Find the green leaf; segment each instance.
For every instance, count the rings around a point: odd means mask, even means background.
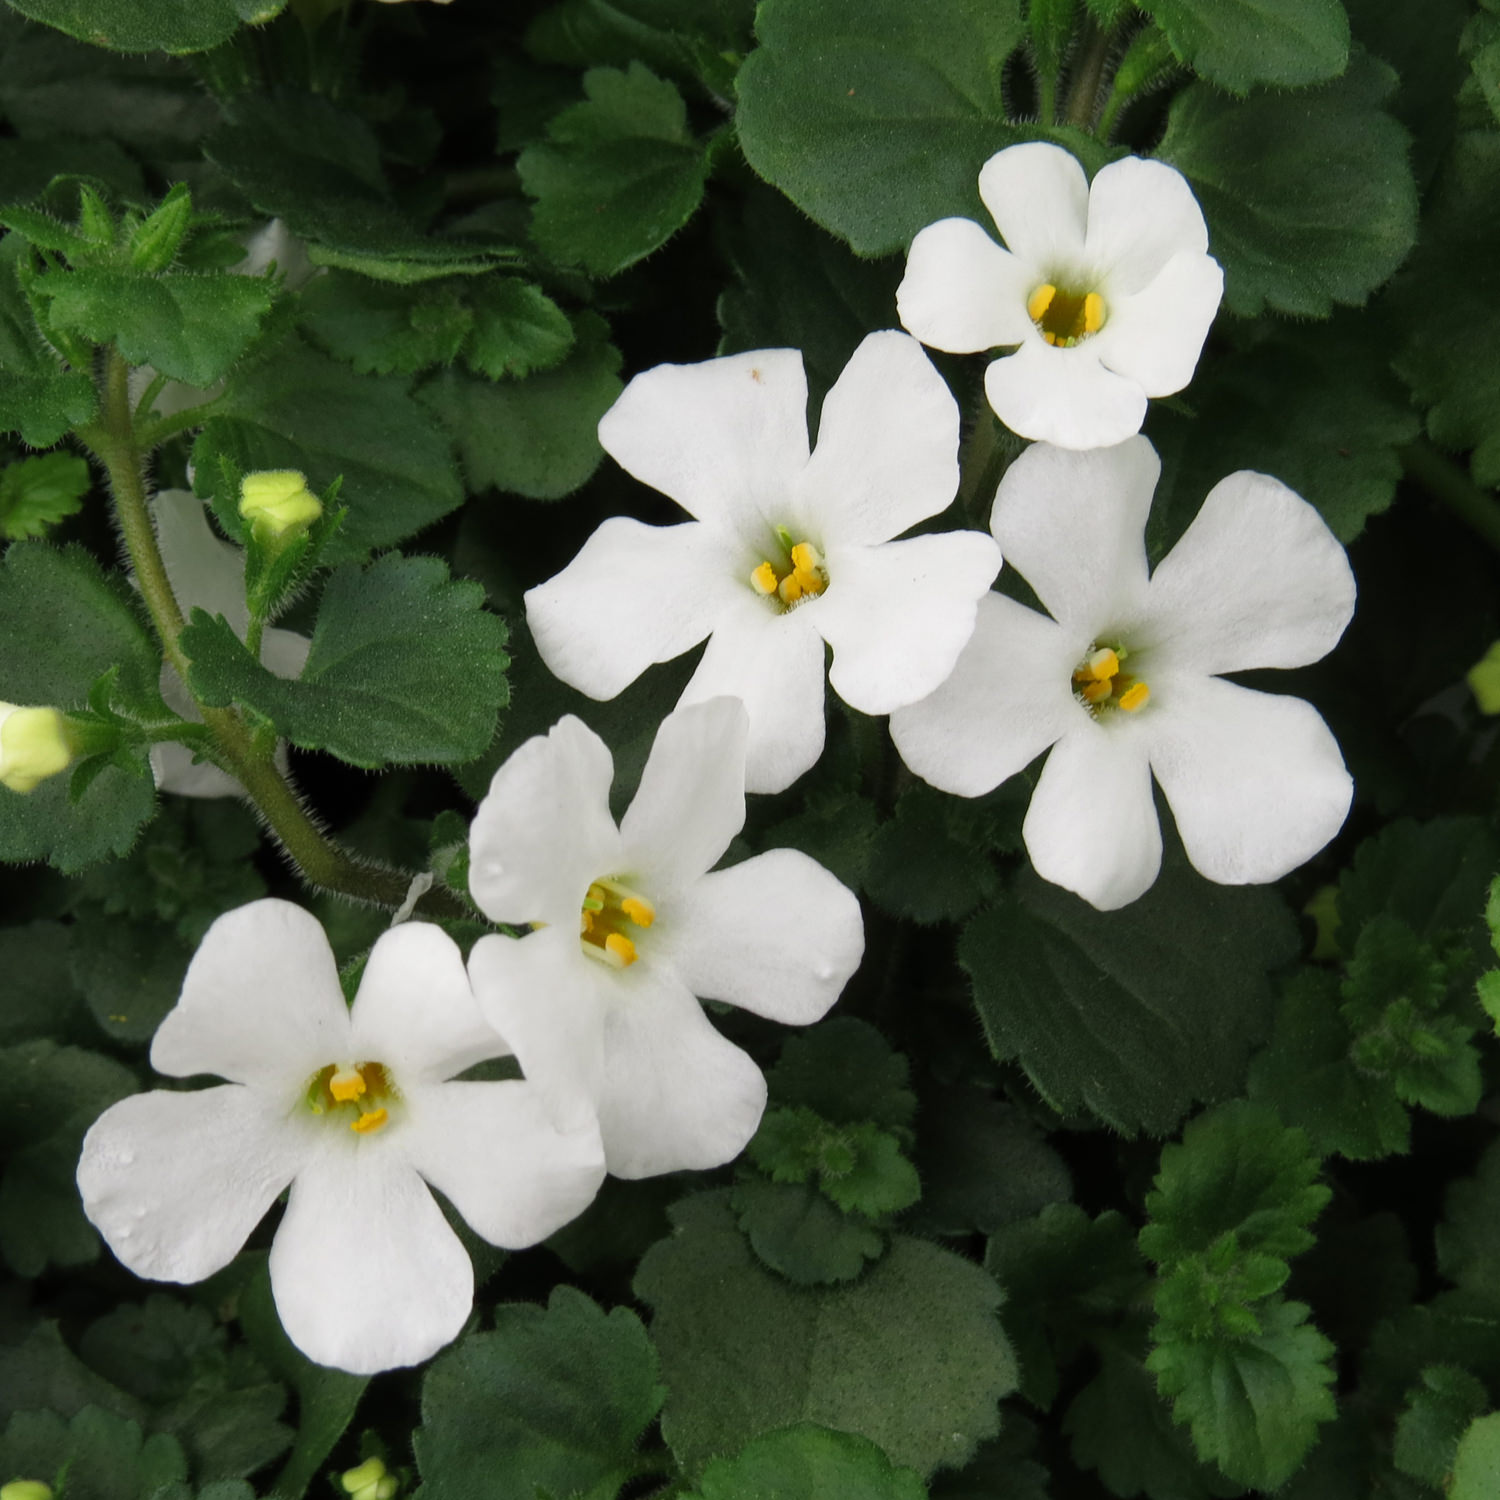
[[[1157,1345],[1146,1362],[1164,1396],[1173,1399],[1173,1419],[1188,1424],[1199,1456],[1217,1464],[1229,1478],[1252,1487],[1275,1490],[1292,1475],[1316,1440],[1319,1425],[1334,1418],[1332,1344],[1308,1322],[1306,1305],[1275,1299],[1264,1307],[1262,1331],[1242,1339],[1181,1340]]]
[[[579,488],[596,470],[603,456],[597,437],[597,422],[624,389],[618,375],[622,356],[607,340],[608,326],[595,314],[585,313],[577,320],[575,348],[561,364],[518,381],[490,382],[451,369],[440,373],[423,387],[420,400],[439,418],[455,440],[471,489],[497,488],[535,499],[559,499]]]
[[[37,921],[0,928],[0,972],[6,975],[6,1000],[0,1012],[0,1046],[41,1038],[72,1040],[83,1008],[83,998],[73,985],[69,970],[69,956],[75,928],[51,921]]]
[[[229,493],[223,479],[226,463],[236,475],[255,470],[295,469],[305,473],[314,492],[323,493],[336,478],[343,477],[340,499],[349,510],[324,559],[332,564],[397,543],[461,505],[464,494],[448,443],[411,395],[406,379],[366,377],[292,339],[233,372],[227,390],[193,447],[200,495],[215,494],[217,514],[232,536],[241,536],[237,491]]]
[[[869,1122],[898,1133],[912,1122],[917,1100],[908,1087],[909,1066],[905,1057],[895,1051],[875,1028],[853,1017],[836,1017],[785,1038],[780,1059],[766,1076],[772,1104],[793,1107],[803,1106],[833,1123]]]
[[[558,265],[577,265],[595,277],[611,277],[658,248],[689,219],[701,201],[708,165],[707,153],[688,130],[685,106],[675,86],[633,61],[627,71],[596,67],[583,76],[586,101],[565,108],[548,123],[548,140],[523,150],[517,162],[524,190],[536,200],[530,232],[538,247]]]
[[[1459,1442],[1447,1491],[1447,1500],[1488,1500],[1500,1490],[1500,1413],[1492,1413],[1474,1420]]]
[[[534,284],[512,277],[493,277],[473,282],[470,292],[473,309],[473,327],[464,349],[465,362],[476,372],[494,380],[525,377],[558,365],[568,354],[576,341],[573,326],[561,308]]]
[[[144,1439],[137,1423],[91,1406],[67,1422],[51,1411],[25,1411],[13,1415],[0,1438],[0,1473],[35,1479],[63,1493],[64,1500],[152,1500],[162,1487],[187,1479],[187,1461],[179,1444],[166,1433]]]
[[[961,920],[979,906],[999,894],[1000,881],[989,854],[994,821],[977,814],[972,801],[950,796],[918,783],[901,794],[893,818],[882,826],[873,843],[864,886],[872,900],[891,914],[922,924]]]
[[[0,536],[10,541],[41,537],[51,527],[80,509],[91,482],[88,464],[84,459],[70,453],[54,452],[20,460],[5,466],[0,472]]]
[[[1017,0],[931,0],[917,9],[902,0],[763,0],[757,14],[758,47],[739,70],[736,125],[742,147],[752,167],[825,228],[845,239],[863,256],[902,251],[919,229],[943,216],[962,215],[988,222],[977,198],[977,172],[990,155],[1026,136],[1010,124],[1001,86],[1005,61],[1025,37]]]
[[[422,1425],[412,1437],[425,1495],[462,1499],[495,1496],[497,1481],[517,1496],[541,1492],[584,1500],[611,1500],[636,1468],[636,1444],[662,1404],[656,1354],[636,1314],[622,1307],[607,1313],[572,1287],[558,1286],[546,1307],[503,1303],[496,1311],[496,1331],[471,1335],[433,1363],[422,1385]]]
[[[262,24],[281,12],[287,0],[156,0],[148,5],[139,0],[6,0],[16,11],[97,47],[107,47],[123,53],[160,51],[175,54],[201,52],[227,41],[243,23]]]
[[[473,317],[454,281],[436,280],[405,286],[332,269],[312,281],[300,295],[304,327],[325,350],[350,363],[360,374],[413,374],[437,364],[450,364],[470,333]]]
[[[919,1476],[908,1468],[895,1468],[876,1445],[861,1437],[807,1424],[801,1424],[753,1439],[735,1457],[710,1460],[696,1489],[684,1496],[684,1500],[851,1500],[926,1500],[927,1491]]]
[[[1489,1396],[1483,1384],[1468,1372],[1451,1365],[1432,1365],[1423,1370],[1420,1386],[1411,1390],[1406,1407],[1397,1420],[1392,1457],[1398,1470],[1442,1490],[1453,1467],[1457,1446],[1466,1428],[1489,1407]]]
[[[87,372],[63,369],[52,352],[43,345],[16,270],[28,252],[23,237],[10,234],[0,246],[0,430],[17,432],[29,446],[50,447],[76,426],[91,420],[97,408],[97,396]]]
[[[867,1262],[883,1254],[886,1237],[863,1217],[843,1213],[827,1196],[812,1185],[797,1181],[769,1181],[752,1177],[734,1186],[730,1200],[740,1226],[758,1257],[770,1268],[800,1287],[850,1281],[862,1272]]]
[[[75,927],[77,939],[72,962],[72,976],[102,1032],[116,1041],[147,1043],[162,1020],[176,1003],[193,950],[174,933],[158,924],[89,913],[81,915]]]
[[[999,903],[972,918],[959,939],[959,960],[973,984],[974,999],[992,1051],[999,1060],[1018,1059],[1043,1099],[1062,1112],[1087,1109],[1123,1133],[1168,1134],[1194,1103],[1236,1093],[1251,1049],[1269,1027],[1272,992],[1265,973],[1294,953],[1297,937],[1276,893],[1264,888],[1225,888],[1205,881],[1179,856],[1169,856],[1153,889],[1122,912],[1103,912],[1026,871]]]
[[[1211,250],[1225,268],[1225,305],[1238,315],[1255,316],[1268,306],[1293,315],[1327,317],[1336,303],[1359,305],[1394,272],[1416,240],[1417,193],[1407,159],[1407,133],[1382,108],[1395,86],[1396,73],[1377,61],[1358,55],[1338,81],[1296,93],[1266,93],[1235,101],[1202,82],[1188,87],[1173,103],[1159,155],[1189,178],[1207,219]]]
[[[306,665],[299,680],[282,679],[260,665],[223,620],[196,609],[181,642],[192,661],[192,686],[203,701],[217,707],[241,701],[271,720],[285,737],[303,748],[322,749],[355,765],[372,767],[393,763],[458,764],[482,752],[494,734],[497,711],[507,702],[505,624],[484,608],[483,589],[474,582],[450,579],[446,565],[434,558],[386,554],[364,569],[349,564],[333,573],[324,588]]]
[[[1141,6],[1165,32],[1177,56],[1203,77],[1233,93],[1244,94],[1256,83],[1293,88],[1337,77],[1348,66],[1350,37],[1349,21],[1340,0],[1141,0]]]
[[[1435,1236],[1438,1266],[1444,1276],[1462,1288],[1500,1301],[1500,1266],[1496,1260],[1495,1246],[1500,1237],[1500,1146],[1492,1145],[1484,1154],[1473,1177],[1455,1180],[1448,1189],[1443,1222],[1436,1227]]]
[[[663,1435],[691,1474],[715,1454],[730,1453],[761,1433],[806,1420],[878,1442],[892,1462],[928,1474],[934,1467],[964,1464],[979,1441],[997,1431],[997,1401],[1016,1385],[1014,1359],[994,1314],[1000,1291],[980,1268],[925,1241],[895,1236],[886,1255],[850,1286],[810,1289],[793,1287],[762,1268],[737,1228],[725,1193],[706,1193],[673,1206],[674,1236],[649,1250],[636,1275],[635,1291],[654,1311],[652,1331],[669,1394],[662,1418]]]
[[[876,1218],[909,1207],[920,1195],[920,1185],[913,1167],[902,1154],[900,1141],[868,1121],[834,1126],[808,1108],[768,1110],[748,1148],[749,1158],[777,1182],[802,1182],[816,1176],[824,1193],[842,1210]]]

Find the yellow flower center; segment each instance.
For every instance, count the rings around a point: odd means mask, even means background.
[[[308,1086],[303,1099],[310,1113],[346,1121],[349,1129],[361,1135],[376,1133],[390,1121],[388,1106],[401,1097],[385,1066],[379,1062],[332,1063],[315,1075]]]
[[[581,946],[585,954],[618,969],[626,968],[637,960],[636,940],[626,928],[636,933],[650,927],[655,919],[655,910],[649,900],[614,877],[605,877],[592,882],[584,899],[580,919]]]
[[[1145,681],[1124,670],[1123,664],[1129,654],[1124,647],[1097,644],[1091,647],[1072,674],[1072,685],[1075,696],[1096,719],[1106,710],[1117,709],[1127,713],[1137,713],[1149,702],[1150,690]]]
[[[778,527],[775,532],[784,552],[784,558],[762,560],[750,573],[751,587],[760,595],[774,600],[782,611],[788,610],[807,599],[822,593],[828,587],[828,576],[819,551],[807,540],[796,542],[784,527]]]
[[[1027,304],[1028,314],[1048,344],[1058,347],[1072,347],[1100,330],[1106,321],[1106,307],[1098,292],[1076,292],[1045,282],[1032,292]]]

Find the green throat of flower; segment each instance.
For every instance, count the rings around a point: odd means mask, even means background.
[[[390,1106],[399,1101],[400,1095],[386,1067],[378,1062],[345,1062],[327,1065],[310,1080],[304,1095],[305,1107],[314,1115],[346,1122],[349,1129],[360,1135],[376,1134],[390,1122]]]
[[[637,962],[639,933],[650,927],[655,919],[655,908],[649,900],[616,877],[604,877],[592,882],[583,901],[580,919],[580,942],[584,954],[618,970]]]
[[[1107,310],[1102,296],[1096,291],[1077,292],[1049,283],[1043,283],[1032,292],[1027,303],[1028,314],[1048,345],[1071,348],[1099,331],[1107,321]]]
[[[1150,697],[1149,685],[1137,675],[1126,671],[1124,666],[1129,654],[1123,645],[1110,646],[1096,643],[1089,650],[1072,673],[1072,686],[1075,697],[1096,719],[1107,711],[1116,710],[1131,714],[1137,713],[1145,707]]]
[[[822,557],[815,546],[807,540],[797,541],[786,527],[776,527],[776,536],[780,546],[778,557],[763,559],[750,573],[750,584],[756,593],[774,602],[781,611],[789,610],[825,591],[829,581]]]

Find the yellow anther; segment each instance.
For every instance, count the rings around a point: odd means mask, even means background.
[[[769,561],[762,561],[751,574],[751,585],[761,596],[769,596],[777,592],[778,580],[774,569]]]
[[[1102,297],[1096,292],[1090,292],[1085,297],[1083,307],[1083,331],[1088,334],[1096,332],[1104,325],[1104,305]]]
[[[354,1101],[366,1093],[367,1089],[366,1080],[358,1069],[336,1072],[328,1081],[329,1091],[336,1102],[343,1103]]]
[[[1096,650],[1087,658],[1085,664],[1088,671],[1095,680],[1106,682],[1114,677],[1120,671],[1120,663],[1117,653],[1111,648],[1105,647]]]
[[[1044,341],[1049,345],[1054,346],[1057,344],[1057,336],[1052,331],[1044,331],[1043,334]]]
[[[1118,697],[1118,707],[1123,711],[1133,713],[1139,711],[1148,701],[1150,694],[1148,685],[1142,681],[1136,681]]]
[[[369,1112],[360,1114],[356,1119],[351,1122],[350,1128],[357,1133],[363,1134],[376,1132],[386,1124],[388,1119],[388,1111],[382,1107]]]
[[[1035,289],[1028,300],[1027,307],[1028,315],[1035,321],[1039,321],[1050,307],[1057,294],[1056,285],[1045,283]],[[1054,341],[1053,337],[1048,337],[1049,344]]]
[[[654,921],[654,909],[648,902],[636,897],[627,897],[621,901],[621,910],[628,920],[642,928],[649,928]]]
[[[1112,685],[1108,680],[1092,680],[1083,685],[1080,691],[1085,702],[1089,704],[1095,704],[1105,700],[1111,695]]]
[[[814,574],[821,565],[821,558],[818,552],[810,543],[801,542],[791,548],[790,555],[793,566],[796,571]]]
[[[627,967],[636,961],[637,955],[634,945],[629,939],[618,933],[611,933],[605,938],[604,951],[613,957],[617,967]]]
[[[784,603],[788,605],[794,604],[803,596],[804,590],[801,584],[797,580],[797,573],[791,573],[781,580],[777,592]]]

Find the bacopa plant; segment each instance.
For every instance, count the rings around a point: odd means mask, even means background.
[[[0,1253],[0,1500],[965,1500],[1496,1499],[1500,1479],[1500,6],[1493,0],[523,0],[3,1],[0,22]]]

